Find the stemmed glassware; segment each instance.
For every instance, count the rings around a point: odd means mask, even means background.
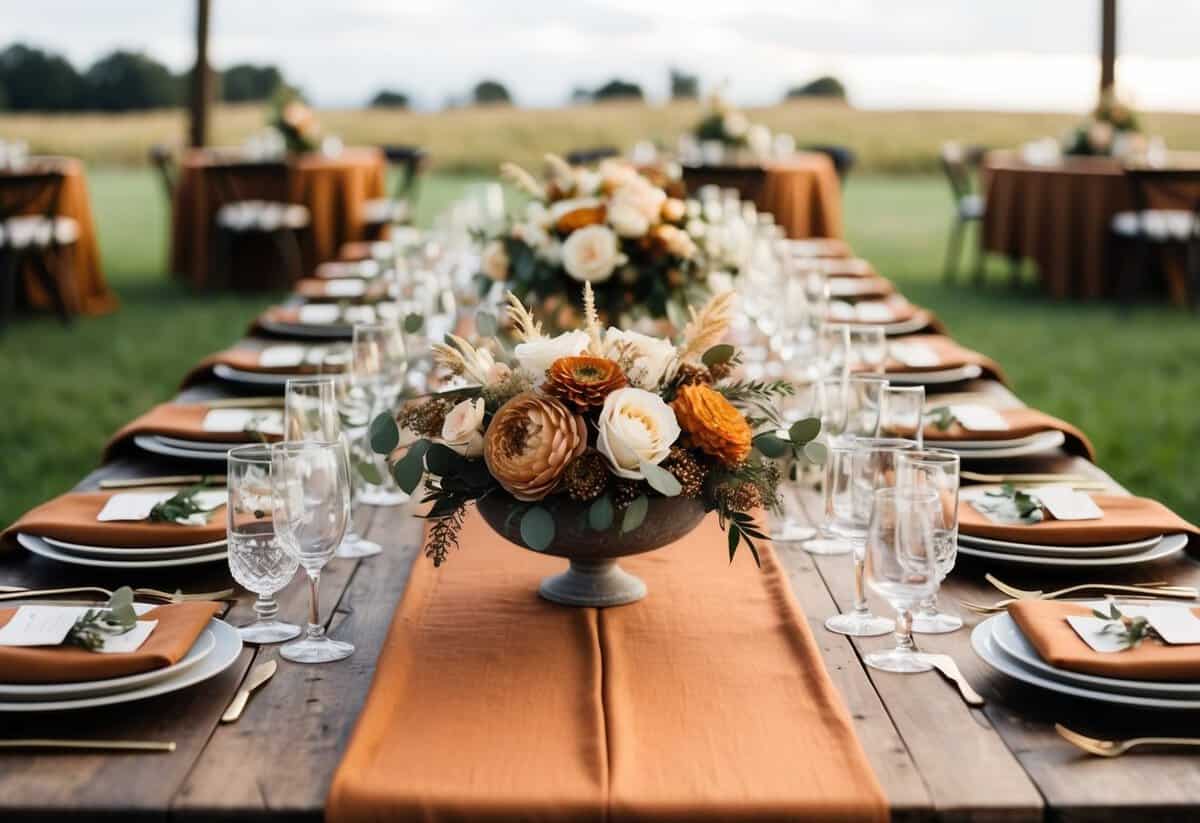
[[[852,545],[854,557],[854,600],[852,612],[830,616],[825,625],[830,631],[853,636],[871,636],[885,634],[893,630],[895,624],[889,619],[875,616],[867,603],[864,582],[865,544],[876,490],[895,486],[898,455],[915,447],[914,441],[895,438],[868,437],[843,442],[852,448],[843,458],[845,475],[835,488],[835,508],[838,512],[842,534]]]
[[[350,479],[346,449],[340,439],[328,441],[285,441],[271,446],[272,482],[276,532],[284,550],[296,559],[308,575],[310,590],[310,614],[305,636],[282,647],[279,655],[294,662],[311,663],[329,662],[347,657],[355,650],[350,643],[328,639],[320,619],[319,600],[319,580],[321,571],[343,539],[349,522],[350,508]]]
[[[289,640],[300,634],[300,627],[277,619],[279,607],[275,596],[294,576],[299,564],[297,558],[285,550],[276,534],[273,499],[271,453],[268,445],[252,444],[229,449],[227,463],[228,562],[232,576],[240,585],[257,595],[254,607],[257,617],[255,623],[237,629],[244,641],[257,644],[275,643]]]
[[[393,323],[361,324],[354,327],[351,348],[351,367],[354,389],[361,393],[368,412],[368,421],[385,412],[390,412],[400,394],[406,362],[404,342],[399,327]],[[410,498],[395,485],[384,455],[375,455],[369,448],[364,450],[373,464],[379,483],[365,482],[360,499],[365,503],[378,506],[393,506],[405,503]],[[364,427],[364,438],[369,430]]]
[[[916,655],[912,635],[912,610],[918,603],[934,594],[938,585],[938,572],[934,546],[934,534],[941,519],[941,505],[937,495],[932,489],[893,487],[874,491],[872,511],[865,544],[865,564],[867,580],[872,590],[893,605],[897,609],[896,646],[892,649],[873,652],[864,656],[864,661],[871,667],[896,673],[927,672],[932,666]]]
[[[898,386],[889,383],[882,391],[880,409],[880,434],[884,436],[902,437],[914,440],[919,448],[923,447],[923,413],[925,402],[925,387],[920,385],[914,386]]]
[[[938,448],[901,454],[899,464],[899,486],[916,490],[931,490],[937,495],[941,510],[941,518],[933,533],[933,545],[937,568],[939,585],[954,567],[957,553],[958,521],[958,496],[960,480],[960,456],[952,452]],[[963,627],[963,621],[959,616],[939,611],[935,592],[921,602],[913,617],[912,630],[917,633],[933,634],[953,632]]]

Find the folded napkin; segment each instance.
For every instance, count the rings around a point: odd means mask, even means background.
[[[355,324],[375,322],[379,316],[373,306],[365,305],[342,307],[329,303],[308,303],[303,305],[287,305],[270,307],[259,316],[251,328],[251,333],[264,329],[263,323],[296,324],[323,326],[343,325],[348,326]]]
[[[317,374],[320,368],[314,363],[307,362],[302,358],[300,365],[273,365],[269,358],[264,361],[264,353],[271,349],[277,351],[281,348],[278,344],[260,349],[244,347],[234,348],[215,353],[205,358],[189,371],[182,382],[184,388],[204,380],[211,374],[214,365],[223,364],[240,371],[263,373],[288,374]]]
[[[978,365],[983,369],[984,375],[1007,385],[1007,379],[998,363],[985,355],[962,346],[948,336],[937,334],[905,336],[891,343],[889,347],[889,356],[884,369],[886,373],[907,374],[958,368],[968,365]],[[906,363],[891,353],[903,348],[915,355],[922,353],[927,349],[937,360],[928,364],[922,363]]]
[[[295,289],[296,293],[307,300],[314,301],[337,301],[341,300],[360,301],[378,300],[386,296],[386,283],[380,280],[370,281],[355,277],[344,277],[333,279],[314,278],[302,278],[296,282]]]
[[[1129,542],[1161,535],[1188,533],[1193,543],[1200,539],[1200,529],[1184,520],[1158,501],[1126,495],[1092,494],[1092,498],[1104,514],[1103,518],[1090,520],[1057,520],[1050,518],[1031,524],[1003,524],[994,522],[978,511],[965,498],[959,502],[959,529],[962,534],[1012,542],[1067,546],[1078,545],[1102,545]]]
[[[351,260],[330,261],[317,266],[314,272],[314,279],[371,278],[376,277],[381,271],[379,264],[369,256],[370,249],[367,249],[368,254],[362,257]]]
[[[1062,669],[1101,676],[1137,680],[1176,681],[1194,681],[1200,678],[1200,645],[1167,645],[1153,639],[1147,639],[1135,648],[1113,652],[1098,652],[1091,648],[1068,623],[1066,617],[1091,616],[1091,608],[1072,603],[1035,600],[1021,600],[1009,606],[1008,612],[1045,662]],[[1200,617],[1200,609],[1192,610]]]
[[[852,303],[841,300],[832,300],[829,305],[828,320],[836,322],[874,324],[907,322],[917,316],[918,312],[924,311],[899,295],[893,295],[883,300],[865,300]]]
[[[891,281],[878,275],[860,276],[849,276],[835,275],[830,277],[828,281],[831,297],[836,299],[840,298],[864,300],[869,299],[883,299],[895,293],[895,288]]]
[[[1025,437],[1042,432],[1056,430],[1063,432],[1066,436],[1065,450],[1084,457],[1091,461],[1095,459],[1094,448],[1085,434],[1074,425],[1032,408],[1024,408],[996,410],[1009,426],[1003,430],[967,430],[956,420],[945,430],[939,429],[933,422],[925,423],[923,437],[928,445],[951,444],[955,441],[1004,441]]]
[[[75,543],[111,547],[134,548],[180,546],[206,543],[226,538],[226,508],[222,506],[208,513],[208,522],[202,526],[187,526],[169,522],[133,521],[98,521],[97,516],[111,497],[121,491],[69,492],[31,509],[0,535],[0,539],[8,546],[15,545],[16,533],[23,533]]]
[[[33,647],[0,646],[0,683],[10,684],[63,683],[98,680],[125,676],[167,667],[177,662],[187,654],[212,617],[219,613],[222,607],[220,603],[195,601],[161,606],[139,615],[139,620],[155,620],[159,623],[137,651],[125,653],[97,653],[73,646]],[[16,612],[15,608],[0,609],[0,627],[6,625]]]
[[[111,437],[104,448],[104,460],[108,460],[121,448],[130,443],[136,435],[160,435],[190,440],[238,445],[265,440],[272,441],[281,439],[281,434],[276,432],[216,431],[206,430],[203,425],[206,418],[213,410],[205,403],[184,403],[168,402],[157,406],[124,426]],[[279,414],[278,410],[254,409],[249,411],[256,415],[267,414]],[[227,416],[235,409],[223,409],[218,412]]]

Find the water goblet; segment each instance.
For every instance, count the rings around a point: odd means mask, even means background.
[[[957,553],[958,523],[958,496],[960,481],[960,457],[956,453],[941,449],[928,449],[902,454],[899,463],[899,486],[916,490],[930,489],[939,497],[942,517],[933,535],[939,585],[954,567]],[[921,602],[913,617],[912,630],[917,633],[930,634],[948,633],[963,628],[961,617],[938,610],[936,592]]]

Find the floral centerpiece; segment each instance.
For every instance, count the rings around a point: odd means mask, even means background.
[[[716,141],[731,149],[748,149],[757,156],[765,156],[771,152],[773,136],[769,128],[762,123],[752,123],[745,114],[731,105],[719,95],[713,94],[709,100],[708,110],[692,131],[698,141]]]
[[[320,126],[313,111],[296,90],[284,89],[273,98],[269,118],[269,125],[282,135],[288,153],[302,153],[317,150],[320,137]]]
[[[500,280],[520,300],[537,300],[553,325],[561,329],[577,324],[580,306],[576,306],[581,282],[591,284],[599,313],[613,322],[648,317],[658,319],[706,294],[705,287],[706,270],[695,239],[689,234],[686,202],[670,194],[661,182],[624,161],[606,160],[595,169],[571,166],[557,156],[548,155],[546,177],[540,180],[512,162],[501,166],[501,176],[530,197],[523,214],[496,236],[485,237],[481,263],[486,286]]]
[[[1116,99],[1111,93],[1105,93],[1088,119],[1070,131],[1063,141],[1063,150],[1066,155],[1123,157],[1129,154],[1135,154],[1145,149],[1145,141],[1137,114],[1132,108]]]
[[[774,408],[775,400],[794,391],[790,383],[737,380],[738,351],[724,342],[734,301],[731,292],[716,295],[691,316],[679,342],[601,326],[590,283],[584,287],[584,327],[549,337],[523,304],[510,292],[507,309],[516,334],[511,363],[498,360],[491,350],[453,336],[434,348],[437,362],[470,384],[418,399],[371,422],[371,441],[376,452],[397,455],[392,471],[400,487],[412,493],[425,477],[429,527],[425,554],[438,566],[456,545],[468,505],[474,503],[494,530],[531,549],[572,559],[569,572],[542,583],[543,597],[572,604],[613,605],[642,597],[645,585],[615,567],[615,557],[655,549],[683,536],[714,510],[727,533],[730,559],[743,544],[758,562],[757,540],[763,538],[752,512],[778,507],[779,458],[822,459],[818,419],[806,419],[785,428]]]

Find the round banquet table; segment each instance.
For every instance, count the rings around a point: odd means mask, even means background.
[[[784,227],[789,238],[798,239],[813,237],[842,237],[842,210],[840,186],[835,167],[827,155],[816,153],[799,153],[785,160],[772,161],[759,165],[684,166],[684,180],[691,193],[708,184],[737,188],[744,199],[754,201],[759,211],[772,214],[777,224]]]
[[[362,239],[363,225],[361,210],[367,200],[385,196],[386,161],[382,151],[374,148],[348,148],[334,158],[312,152],[289,157],[289,201],[307,206],[311,216],[310,226],[304,231],[301,243],[304,271],[309,273],[318,263],[334,259],[343,243]],[[209,276],[209,257],[215,213],[221,204],[210,177],[203,172],[213,164],[213,154],[204,150],[192,150],[182,158],[179,181],[175,192],[172,225],[172,271],[198,286],[204,286]]]
[[[78,224],[79,236],[71,248],[70,266],[55,269],[60,282],[59,287],[69,314],[99,315],[115,311],[119,302],[104,278],[84,165],[79,159],[67,157],[35,157],[30,159],[29,174],[45,172],[47,164],[64,176],[59,193],[58,216],[72,219]],[[24,283],[29,303],[33,308],[50,310],[54,308],[52,297],[43,288],[31,272],[24,272]],[[47,204],[44,197],[33,201],[23,211],[28,214],[43,214]],[[1,174],[20,176],[23,172],[5,171]],[[51,193],[48,187],[46,197]]]

